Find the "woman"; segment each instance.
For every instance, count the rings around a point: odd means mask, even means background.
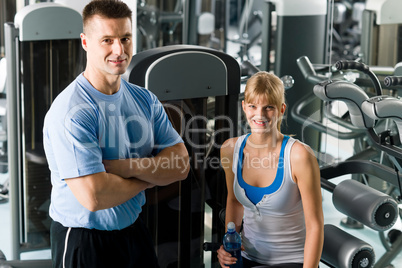
[[[234,222],[238,233],[243,226],[241,233],[243,250],[242,254],[244,267],[252,267],[256,266],[289,268],[293,267],[316,268],[319,264],[323,243],[323,215],[320,182],[320,173],[317,161],[311,149],[301,142],[280,132],[281,121],[286,108],[283,83],[278,77],[267,72],[258,72],[249,79],[246,85],[242,107],[251,129],[251,133],[227,140],[221,148],[221,162],[225,172],[228,191],[225,223]],[[218,252],[218,257],[221,267],[225,267],[237,261],[221,246]]]

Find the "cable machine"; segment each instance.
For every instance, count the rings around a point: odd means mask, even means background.
[[[262,13],[263,21],[261,70],[272,71],[278,76],[291,75],[294,79],[295,83],[293,87],[287,94],[287,103],[290,108],[303,96],[309,93],[311,86],[306,82],[298,69],[296,61],[300,56],[307,56],[317,63],[324,63],[325,59],[327,40],[328,12],[327,1],[323,0],[311,0],[307,1],[291,0],[271,0],[264,3]],[[302,140],[314,149],[318,150],[320,146],[320,137],[318,133],[308,128],[305,124],[301,125],[286,113],[286,124],[282,126],[284,133],[295,134],[298,139]],[[311,103],[306,111],[312,117],[316,117],[316,111],[320,109],[320,103],[318,99]],[[272,25],[273,11],[276,11],[277,22],[275,32]]]
[[[240,67],[236,60],[227,54],[211,49],[199,46],[187,45],[172,45],[148,50],[134,55],[132,62],[126,73],[128,81],[144,87],[153,92],[163,104],[175,129],[181,134],[190,156],[190,172],[186,180],[163,187],[155,187],[147,191],[147,202],[144,206],[141,216],[152,234],[161,268],[166,267],[204,267],[204,257],[203,247],[204,239],[219,242],[223,236],[225,229],[219,218],[219,213],[226,204],[226,184],[223,171],[220,167],[220,147],[226,139],[237,135],[237,122],[239,107],[238,99],[240,90]],[[205,229],[210,229],[208,235]]]
[[[13,23],[4,24],[5,34],[5,45],[7,64],[7,75],[8,153],[10,184],[10,200],[12,243],[12,254],[11,259],[18,260],[22,252],[48,248],[50,244],[49,237],[50,219],[48,214],[51,186],[50,175],[42,144],[42,132],[44,117],[54,98],[84,69],[84,55],[81,48],[79,36],[82,31],[82,19],[80,14],[73,9],[56,3],[40,3],[24,7],[16,15]]]
[[[399,11],[402,9],[402,2],[398,0],[366,0],[366,8],[363,13],[362,22],[361,51],[361,55],[363,62],[369,65],[386,66],[393,66],[402,61],[402,43],[401,39],[402,33],[402,18]]]

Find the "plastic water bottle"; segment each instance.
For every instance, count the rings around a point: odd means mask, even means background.
[[[240,235],[236,232],[235,228],[235,224],[233,222],[229,222],[227,226],[227,232],[224,236],[223,240],[223,244],[225,251],[229,252],[234,257],[238,260],[237,261],[236,263],[229,266],[231,268],[242,268],[243,266],[242,258],[241,253],[241,239]]]

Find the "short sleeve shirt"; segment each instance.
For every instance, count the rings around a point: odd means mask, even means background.
[[[101,230],[111,230],[122,229],[132,224],[137,218],[145,201],[145,194],[142,192],[125,203],[112,208],[91,212],[80,204],[66,184],[64,179],[75,178],[105,171],[102,160],[150,157],[167,147],[183,142],[180,136],[172,126],[164,110],[163,106],[150,91],[127,82],[122,79],[120,88],[114,95],[105,95],[94,88],[85,77],[81,74],[62,92],[55,99],[45,118],[43,133],[44,147],[51,173],[52,191],[49,213],[52,219],[67,227],[74,227],[93,228]]]

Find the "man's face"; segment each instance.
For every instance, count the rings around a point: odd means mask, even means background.
[[[96,75],[105,77],[124,74],[129,64],[133,55],[132,32],[132,25],[129,18],[109,19],[97,15],[89,20],[85,28],[85,34],[81,34],[82,46],[87,52],[87,71],[93,72]]]

